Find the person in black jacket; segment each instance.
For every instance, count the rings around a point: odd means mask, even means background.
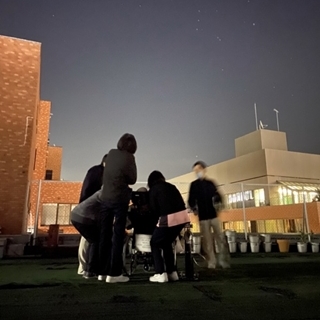
[[[98,258],[97,253],[98,247],[98,243],[88,242],[85,237],[81,236],[78,252],[78,257],[79,263],[78,274],[82,274],[84,278],[88,279],[94,277],[98,270],[97,269],[98,265],[97,260]],[[92,167],[88,170],[83,182],[81,190],[80,195],[79,203],[81,203],[90,197],[99,190],[101,189],[102,183],[103,173],[107,156],[107,153],[103,158],[100,164]],[[81,232],[83,228],[90,229],[89,232],[90,237],[95,239],[98,234],[97,227],[93,228],[87,228],[87,226],[80,226]],[[84,231],[87,233],[88,229]],[[93,235],[92,233],[97,233]]]
[[[109,152],[103,177],[103,185],[101,195],[100,228],[99,263],[100,267],[99,274],[99,279],[106,278],[106,282],[110,283],[121,282],[126,282],[130,279],[122,275],[123,265],[123,259],[122,255],[129,202],[131,197],[131,190],[128,186],[135,184],[137,177],[137,172],[134,154],[137,148],[137,144],[135,138],[132,134],[124,134],[118,142],[117,149],[113,149]]]
[[[227,261],[228,254],[224,242],[224,236],[221,230],[220,222],[214,205],[223,201],[214,182],[206,178],[206,164],[200,160],[194,164],[193,169],[198,179],[192,182],[190,187],[188,203],[193,212],[198,215],[200,224],[200,229],[203,239],[204,248],[203,248],[208,260],[208,268],[214,268],[218,265],[224,268],[230,267]],[[220,255],[218,262],[216,260],[213,245],[213,240],[211,228],[214,230],[214,239],[219,249]]]
[[[165,179],[161,172],[157,171],[153,171],[148,178],[148,185],[150,189],[149,194],[149,201],[151,213],[155,215],[158,219],[158,223],[151,239],[151,248],[154,260],[155,272],[156,274],[148,279],[152,282],[157,282],[162,283],[170,281],[175,281],[179,280],[174,260],[173,243],[180,233],[185,225],[190,221],[182,196],[175,186],[165,181]]]

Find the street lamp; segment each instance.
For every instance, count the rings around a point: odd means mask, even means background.
[[[278,132],[279,130],[279,111],[277,109],[273,109],[273,111],[275,111],[276,115],[277,127]]]

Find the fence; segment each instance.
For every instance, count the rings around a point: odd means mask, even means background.
[[[320,233],[320,202],[311,202],[317,196],[317,191],[309,188],[302,187],[296,190],[280,184],[249,184],[240,183],[219,186],[219,191],[223,195],[224,207],[219,216],[224,230],[229,229],[242,233],[247,237],[247,233],[289,233],[309,232]],[[70,221],[70,212],[78,204],[82,182],[43,181],[33,181],[31,185],[28,225],[28,230],[36,236],[48,232],[50,224],[60,224],[60,233],[77,233]],[[186,203],[190,186],[190,182],[174,182]],[[190,214],[194,232],[199,232],[198,216]],[[133,186],[133,190],[148,186],[146,182],[138,182]]]

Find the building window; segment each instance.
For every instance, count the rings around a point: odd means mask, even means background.
[[[52,180],[53,176],[53,170],[46,170],[45,179],[46,180]]]
[[[52,224],[57,224],[65,226],[67,226],[71,225],[70,216],[71,211],[78,205],[76,204],[69,204],[47,203],[42,205],[41,224],[43,226],[48,226]]]
[[[253,191],[251,190],[247,190],[247,191],[230,194],[227,195],[227,201],[230,209],[242,208],[243,206],[243,201],[246,208],[247,207],[254,207],[255,205],[253,194]]]
[[[41,225],[43,226],[47,226],[52,224],[56,224],[57,210],[57,204],[43,204],[42,208],[41,221]]]

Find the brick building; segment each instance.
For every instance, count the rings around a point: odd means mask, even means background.
[[[54,214],[56,219],[52,218],[52,223],[63,222],[69,232],[74,232],[67,217],[72,206],[78,202],[81,186],[81,182],[66,182],[60,181],[61,173],[62,147],[49,146],[49,129],[51,113],[51,102],[40,100],[40,83],[41,43],[3,36],[0,36],[0,227],[1,234],[19,234],[24,233],[34,225],[35,217],[38,216],[38,224],[42,230],[46,230],[48,219],[43,217],[43,209],[50,204],[52,208],[57,208]]]

